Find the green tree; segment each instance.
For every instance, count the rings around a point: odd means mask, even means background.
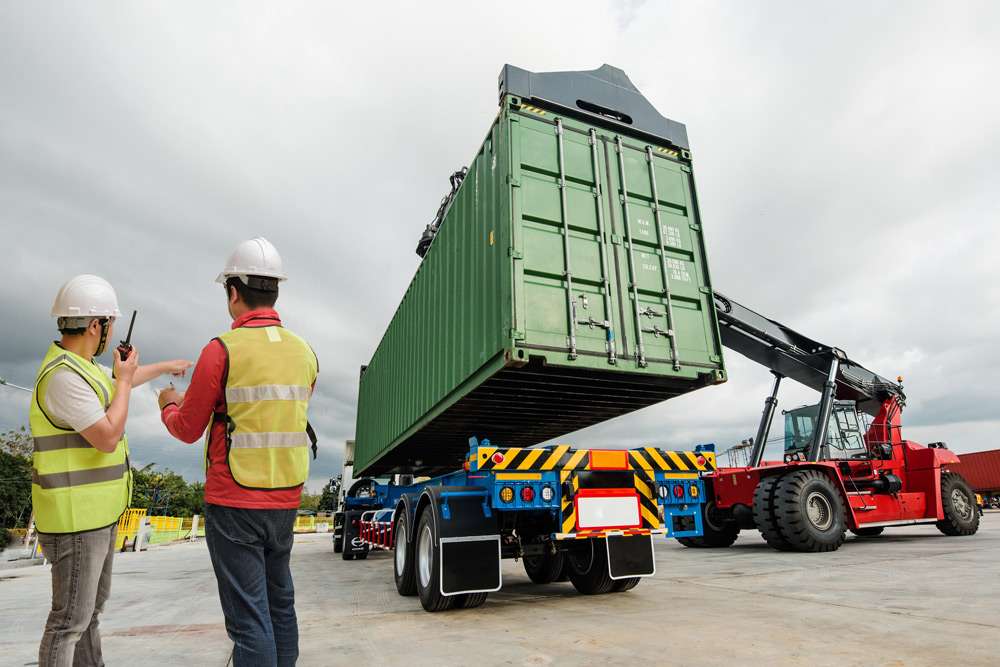
[[[203,493],[203,483],[190,484],[180,475],[168,469],[160,471],[155,470],[155,464],[150,464],[140,469],[133,469],[133,498],[131,506],[137,508],[146,508],[148,515],[190,516],[194,514],[204,514]]]
[[[320,500],[320,494],[311,494],[304,490],[301,495],[300,509],[307,510],[317,511]]]
[[[32,509],[31,498],[31,477],[32,463],[30,458],[33,446],[31,436],[24,427],[0,433],[0,549],[6,546],[8,538],[7,528],[25,527],[30,518]]]

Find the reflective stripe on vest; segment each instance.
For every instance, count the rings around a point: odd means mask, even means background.
[[[32,500],[38,530],[43,533],[74,533],[105,527],[116,522],[130,501],[131,473],[128,463],[127,439],[123,436],[113,452],[107,453],[95,449],[78,433],[67,427],[56,425],[46,411],[45,397],[52,374],[61,367],[77,374],[88,383],[106,410],[114,396],[114,385],[102,368],[54,344],[49,348],[37,374],[30,410],[30,423],[34,444],[32,479]]]
[[[307,434],[307,415],[308,403],[318,370],[316,358],[311,348],[299,337],[281,326],[264,327],[240,327],[218,337],[226,348],[228,361],[225,392],[227,407],[227,460],[234,482],[246,488],[271,490],[301,486],[309,476],[309,438]]]

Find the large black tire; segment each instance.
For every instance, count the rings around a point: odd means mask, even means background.
[[[563,553],[559,552],[553,554],[547,550],[541,555],[523,557],[522,562],[526,573],[535,584],[548,584],[559,580],[564,575],[565,561]]]
[[[624,579],[614,580],[610,591],[616,593],[619,592],[625,592],[635,588],[642,579],[639,577],[632,577]]]
[[[772,548],[782,551],[791,551],[791,546],[778,529],[775,513],[775,492],[780,475],[762,477],[754,492],[752,513],[754,521],[763,538]]]
[[[880,535],[884,532],[884,527],[880,526],[873,527],[860,527],[856,529],[850,529],[850,532],[858,537],[865,538],[876,537]]]
[[[775,520],[782,536],[793,550],[803,552],[825,552],[837,550],[846,538],[846,523],[843,497],[828,475],[816,469],[807,469],[790,472],[780,477],[774,491]]]
[[[587,595],[604,594],[610,592],[615,582],[609,575],[606,539],[591,538],[585,540],[581,540],[582,544],[575,545],[574,550],[568,553],[567,557],[569,562],[569,579],[578,592]]]
[[[478,607],[483,605],[488,597],[488,593],[484,592],[479,593],[470,593],[454,596],[454,600],[453,607],[468,609]]]
[[[942,505],[944,512],[944,520],[936,522],[937,528],[944,534],[950,536],[967,536],[975,534],[978,530],[980,517],[975,499],[975,495],[967,483],[959,474],[951,472],[941,472]]]
[[[427,508],[421,513],[414,538],[415,546],[415,556],[414,560],[416,575],[416,584],[422,607],[429,612],[445,611],[453,606],[457,596],[444,596],[440,591],[439,577],[441,556],[431,509]]]
[[[411,596],[417,594],[416,579],[416,572],[414,564],[414,541],[408,541],[407,516],[405,511],[401,511],[396,518],[394,532],[395,541],[394,556],[394,578],[397,591],[401,596]]]
[[[703,535],[698,537],[689,537],[675,538],[683,545],[690,548],[729,548],[737,539],[740,531],[739,526],[731,517],[727,517],[716,508],[714,501],[710,500],[702,506],[702,517]]]

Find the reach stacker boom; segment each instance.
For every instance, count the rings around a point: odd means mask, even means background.
[[[959,474],[942,469],[960,460],[941,441],[924,446],[902,438],[901,413],[906,401],[902,386],[863,367],[837,348],[819,343],[716,292],[715,301],[723,345],[770,369],[775,378],[752,443],[747,466],[720,468],[707,480],[709,500],[704,507],[703,536],[678,539],[689,547],[730,547],[741,529],[757,528],[769,545],[779,550],[817,552],[836,550],[844,542],[847,529],[859,537],[876,537],[885,527],[932,523],[948,536],[974,535],[980,524],[973,491]],[[779,387],[786,377],[821,392],[821,402],[785,412],[784,451],[780,460],[763,459],[777,408]]]

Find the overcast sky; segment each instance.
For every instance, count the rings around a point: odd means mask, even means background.
[[[0,13],[0,212],[5,269],[0,285],[0,376],[28,386],[56,329],[48,315],[57,287],[76,273],[98,273],[116,285],[123,310],[140,309],[134,339],[144,362],[176,357],[196,358],[205,343],[230,325],[222,290],[212,281],[237,241],[263,234],[280,248],[289,276],[278,305],[286,325],[313,343],[323,370],[310,412],[323,448],[310,482],[315,489],[341,466],[342,442],[353,435],[358,367],[368,360],[420,261],[412,249],[447,187],[447,175],[471,160],[496,111],[496,76],[505,62],[538,72],[620,66],[663,115],[688,125],[714,287],[821,341],[834,345],[885,376],[904,375],[908,398],[903,435],[918,441],[946,440],[957,452],[999,447],[1000,209],[1000,5],[994,3],[838,3],[823,11],[814,3],[599,2],[486,4],[466,3],[104,3],[3,3]],[[753,433],[771,377],[731,352],[727,382],[563,438],[577,445],[687,445],[715,441],[722,449]],[[200,447],[173,442],[159,422],[154,393],[146,388],[133,396],[128,431],[134,457],[200,479]],[[27,395],[0,386],[0,429],[27,424]],[[781,408],[814,401],[815,393],[788,386]]]

